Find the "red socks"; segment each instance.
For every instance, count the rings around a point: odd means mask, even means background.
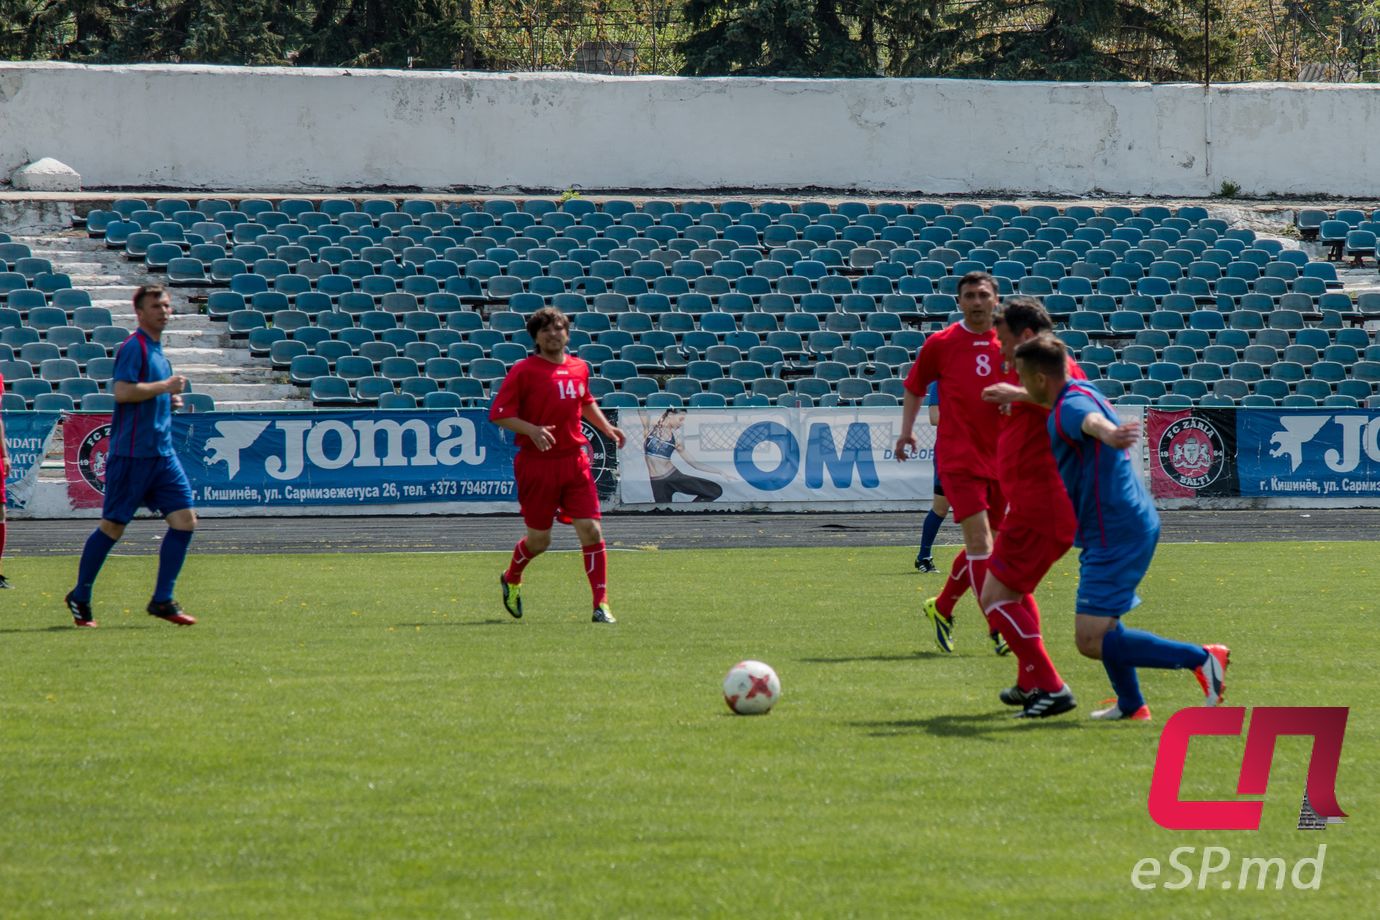
[[[510,584],[521,584],[522,574],[525,568],[535,557],[528,549],[524,538],[516,544],[510,565],[504,576],[505,581]]]
[[[1023,690],[1040,689],[1054,694],[1065,685],[1050,659],[1042,641],[1038,608],[1032,595],[1027,595],[1020,601],[1006,601],[997,603],[986,612],[989,626],[1001,634],[1018,660],[1018,685]]]
[[[582,551],[585,569],[591,588],[593,599],[593,605],[597,606],[607,600],[606,579],[606,564],[605,541],[587,546],[582,546]]]
[[[970,587],[971,579],[968,570],[968,558],[965,550],[960,550],[955,559],[949,576],[944,586],[936,600],[936,606],[941,615],[948,619],[952,619],[952,612],[958,601]]]
[[[990,555],[978,557],[969,555],[967,559],[968,565],[968,572],[975,598],[980,598],[987,573]]]

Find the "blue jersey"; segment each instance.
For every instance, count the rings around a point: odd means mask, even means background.
[[[171,394],[161,394],[151,399],[135,403],[117,403],[113,415],[109,452],[118,456],[139,457],[170,456],[174,454],[171,436]],[[112,380],[133,383],[162,381],[172,376],[172,370],[160,346],[140,329],[124,341],[116,352]]]
[[[1078,522],[1075,544],[1080,547],[1108,547],[1142,543],[1158,532],[1159,518],[1128,451],[1113,449],[1082,431],[1083,420],[1089,415],[1100,414],[1117,425],[1119,421],[1112,407],[1097,389],[1082,381],[1070,381],[1056,399],[1047,424],[1059,473],[1074,507]]]
[[[939,406],[940,402],[939,381],[933,381],[927,390],[924,403],[929,406]]]

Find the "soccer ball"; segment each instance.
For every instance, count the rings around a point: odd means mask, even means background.
[[[728,672],[723,683],[724,698],[730,709],[737,714],[763,714],[769,711],[781,696],[781,686],[778,676],[770,666],[760,661],[746,660],[737,663]]]

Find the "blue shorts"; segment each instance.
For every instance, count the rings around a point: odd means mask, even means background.
[[[1109,546],[1094,546],[1083,548],[1080,555],[1080,572],[1076,600],[1076,612],[1081,615],[1117,617],[1129,612],[1141,603],[1136,590],[1148,570],[1157,544],[1159,532],[1157,527],[1146,539],[1134,543]]]
[[[131,457],[109,454],[106,472],[102,518],[121,525],[128,524],[141,505],[165,516],[173,512],[193,507],[193,495],[190,483],[177,456]]]

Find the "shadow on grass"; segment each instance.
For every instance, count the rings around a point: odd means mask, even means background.
[[[106,632],[118,630],[142,630],[152,628],[151,626],[139,625],[124,625],[102,626],[94,629],[80,628],[70,625],[52,625],[44,627],[0,629],[0,634],[68,633],[83,634],[97,632]]]
[[[871,737],[890,737],[920,734],[948,738],[972,738],[993,740],[998,736],[1006,736],[1013,725],[1030,726],[1032,730],[1065,730],[1079,727],[1075,717],[1024,721],[1012,719],[1013,709],[976,714],[945,714],[922,719],[875,721],[849,723],[852,727],[866,729]]]
[[[803,658],[798,660],[802,663],[835,664],[876,662],[893,662],[916,661],[944,658],[950,658],[954,656],[935,651],[918,650],[909,653],[868,655],[868,656]]]
[[[511,619],[504,619],[492,618],[478,621],[438,621],[419,623],[403,623],[395,624],[395,628],[405,628],[464,627],[489,626],[502,625],[515,622]]]

